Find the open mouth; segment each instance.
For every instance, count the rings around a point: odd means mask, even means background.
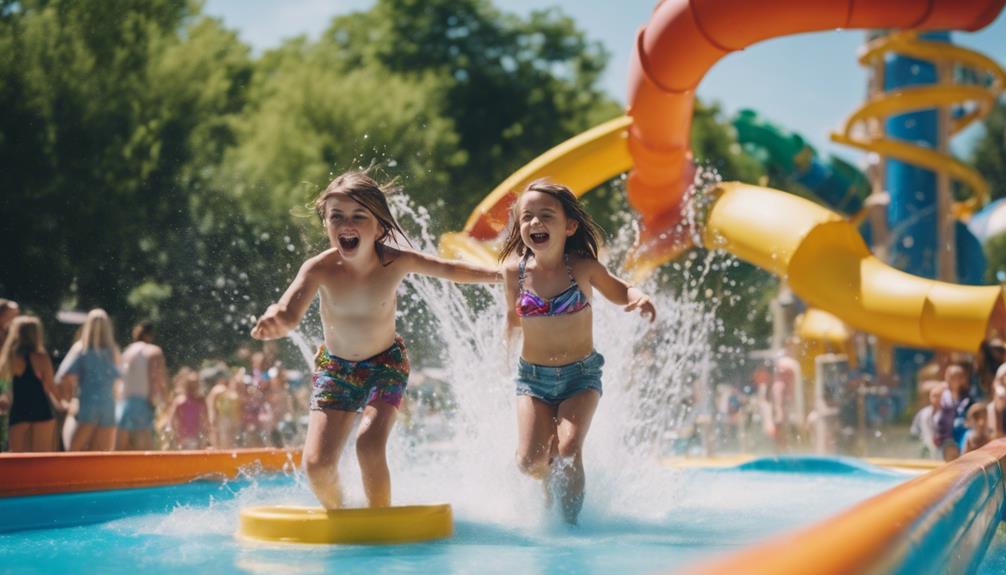
[[[537,244],[541,244],[546,242],[549,238],[549,234],[546,232],[535,232],[530,234],[531,241]]]
[[[360,240],[359,236],[354,235],[350,235],[340,235],[338,238],[339,246],[344,250],[351,251],[358,247]]]

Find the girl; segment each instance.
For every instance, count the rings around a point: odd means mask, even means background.
[[[189,368],[183,368],[178,377],[182,385],[182,393],[175,396],[171,409],[171,420],[177,447],[184,450],[195,450],[202,449],[206,446],[209,436],[209,416],[206,399],[202,392],[202,383],[197,372]]]
[[[509,231],[499,257],[504,266],[505,293],[508,308],[506,337],[509,348],[520,328],[524,335],[516,380],[518,431],[517,465],[526,474],[547,480],[548,494],[558,487],[564,518],[574,524],[582,506],[585,481],[582,460],[582,447],[602,392],[601,371],[605,359],[593,349],[591,300],[593,288],[627,311],[638,310],[655,320],[655,308],[646,295],[610,273],[596,258],[601,230],[567,187],[538,180],[528,186],[512,209]]]
[[[389,241],[405,235],[389,209],[383,189],[364,172],[352,171],[335,178],[317,198],[314,205],[327,234],[331,248],[306,261],[279,302],[269,307],[252,330],[253,338],[272,339],[284,336],[297,325],[318,292],[325,344],[316,355],[308,429],[302,458],[311,489],[326,508],[339,508],[343,503],[337,475],[337,462],[359,412],[363,414],[355,444],[366,496],[371,507],[389,506],[391,497],[390,478],[385,455],[386,444],[407,383],[410,365],[404,341],[395,332],[396,292],[406,274],[418,273],[459,282],[499,282],[501,276],[495,271],[459,262],[452,262],[411,250],[390,246]]]
[[[106,312],[101,309],[93,309],[88,314],[82,329],[80,340],[73,346],[62,364],[56,378],[57,383],[63,391],[63,397],[70,400],[79,388],[79,407],[76,416],[77,424],[71,438],[70,451],[94,450],[101,451],[112,451],[116,442],[115,398],[114,393],[115,382],[119,377],[120,352],[115,342],[112,324]]]
[[[207,400],[211,429],[211,445],[218,449],[229,449],[235,446],[235,440],[239,433],[241,421],[241,397],[238,391],[238,386],[244,387],[244,370],[241,369],[229,377],[225,370],[219,369],[214,386],[208,395]]]
[[[9,379],[0,376],[0,452],[7,450],[8,418],[11,399]],[[17,303],[4,298],[0,298],[0,348],[1,350],[7,337],[12,320],[19,314],[19,307]]]
[[[15,318],[11,325],[9,334],[0,352],[0,378],[11,381],[13,394],[10,412],[9,446],[11,452],[52,451],[54,444],[55,422],[52,405],[60,406],[53,380],[53,366],[50,358],[43,346],[43,332],[40,320],[32,315]]]
[[[265,396],[269,409],[269,418],[267,423],[269,443],[275,447],[284,447],[286,440],[290,435],[291,427],[293,420],[293,408],[285,370],[282,364],[278,363],[273,367],[269,369],[268,387]]]

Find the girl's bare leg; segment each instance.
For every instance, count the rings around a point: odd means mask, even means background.
[[[559,405],[557,418],[558,454],[559,458],[555,465],[552,480],[556,482],[556,486],[561,497],[562,510],[567,523],[575,524],[583,504],[585,485],[585,477],[582,459],[582,448],[600,398],[599,392],[592,390],[585,390],[564,401]]]
[[[102,427],[97,427],[94,433],[91,444],[91,449],[95,451],[112,451],[115,449],[117,428],[113,426],[106,426]]]
[[[364,488],[370,507],[386,507],[390,505],[391,497],[391,483],[386,454],[387,441],[396,418],[398,409],[378,399],[365,407],[356,443],[357,455]]]
[[[91,423],[82,423],[78,422],[74,430],[70,444],[69,451],[86,451],[91,447],[92,441],[92,437],[95,435],[96,425]]]
[[[328,410],[312,410],[309,415],[309,423],[303,451],[302,462],[310,487],[322,505],[328,509],[335,509],[342,506],[342,494],[338,479],[337,465],[346,441],[353,428],[357,414],[350,411]]]
[[[132,446],[130,444],[131,432],[125,429],[120,429],[116,436],[115,451],[126,451],[132,449]]]
[[[150,429],[143,429],[126,432],[124,431],[121,433],[127,433],[129,437],[129,441],[133,449],[144,451],[148,451],[153,449],[153,431]]]
[[[8,447],[10,452],[25,452],[28,450],[30,441],[30,423],[25,422],[16,424],[9,427],[8,432]]]
[[[31,450],[34,452],[49,452],[53,450],[53,446],[55,426],[55,420],[51,420],[31,424]]]
[[[556,408],[541,400],[527,396],[517,396],[518,444],[516,454],[516,462],[519,469],[525,474],[540,479],[545,477],[548,473],[551,456],[553,440],[556,432]]]

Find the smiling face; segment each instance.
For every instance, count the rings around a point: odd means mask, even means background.
[[[338,248],[344,258],[351,259],[374,252],[374,244],[382,232],[379,222],[369,210],[362,205],[343,193],[332,194],[325,202],[324,211],[325,216],[324,220],[326,229],[331,245]]]
[[[525,245],[537,254],[543,252],[555,250],[562,252],[567,238],[575,233],[578,225],[576,221],[568,219],[559,200],[547,194],[535,191],[528,191],[521,196],[518,211],[521,238]]]

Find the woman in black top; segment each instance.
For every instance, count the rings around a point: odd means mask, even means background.
[[[53,365],[43,346],[43,334],[41,322],[36,317],[24,316],[15,319],[0,354],[0,378],[11,380],[12,400],[9,418],[9,447],[12,452],[52,451],[55,426],[52,405],[59,405],[53,381]]]

